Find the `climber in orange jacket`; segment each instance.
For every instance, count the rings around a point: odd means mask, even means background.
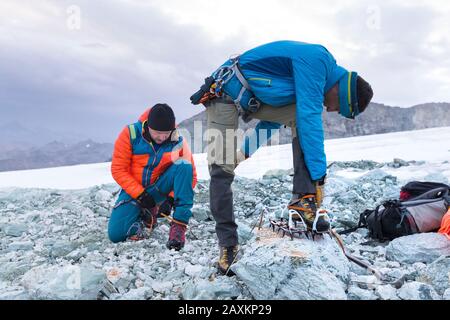
[[[112,212],[108,227],[108,234],[111,241],[118,242],[128,239],[138,240],[143,238],[145,227],[154,228],[158,216],[169,216],[174,208],[169,235],[168,248],[178,250],[184,246],[186,229],[191,215],[194,194],[193,190],[197,180],[196,170],[191,152],[185,139],[179,135],[176,128],[174,111],[166,104],[157,104],[140,116],[139,121],[124,128],[115,143],[111,167],[112,176],[122,189]]]

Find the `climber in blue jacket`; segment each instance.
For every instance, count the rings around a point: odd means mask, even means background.
[[[326,173],[326,158],[324,150],[324,134],[322,120],[323,105],[330,112],[336,111],[346,118],[353,119],[365,110],[374,95],[371,86],[355,72],[350,72],[338,65],[330,52],[322,45],[291,41],[278,41],[259,46],[227,61],[205,80],[205,85],[190,98],[193,104],[203,103],[206,107],[208,128],[208,161],[211,178],[210,185],[210,209],[216,221],[216,230],[220,248],[219,271],[227,272],[238,250],[237,226],[234,219],[231,185],[234,178],[234,169],[242,161],[250,157],[259,147],[267,142],[281,125],[289,126],[292,130],[292,140],[294,164],[293,195],[288,207],[298,211],[309,228],[322,233],[329,229],[329,223],[325,218],[317,220],[316,211],[321,204]],[[252,134],[245,137],[242,147],[236,150],[235,145],[230,139],[235,139],[234,133],[238,126],[239,114],[247,121],[251,119],[260,120]]]

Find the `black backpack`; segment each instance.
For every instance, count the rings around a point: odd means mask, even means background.
[[[450,203],[449,192],[449,187],[445,185],[442,187],[433,189],[412,198],[408,198],[406,201],[396,200],[389,200],[378,206],[373,210],[365,210],[360,216],[359,222],[357,227],[340,232],[340,234],[346,234],[364,227],[368,229],[370,237],[381,241],[392,240],[399,237],[418,233],[436,231],[440,227],[442,218],[446,212]]]

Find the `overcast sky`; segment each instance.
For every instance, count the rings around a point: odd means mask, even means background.
[[[386,104],[405,107],[427,102],[450,102],[450,4],[446,1],[371,1],[351,0],[341,1],[257,0],[221,1],[193,0],[73,0],[69,1],[53,0],[1,0],[0,5],[0,124],[16,120],[30,125],[84,133],[99,141],[112,141],[123,126],[136,120],[145,108],[159,102],[169,103],[175,110],[178,122],[201,111],[203,107],[190,105],[189,97],[212,71],[230,56],[267,42],[285,39],[319,43],[327,47],[340,65],[356,71],[372,84],[375,92],[374,101]]]

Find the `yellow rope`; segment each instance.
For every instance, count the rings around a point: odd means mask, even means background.
[[[176,220],[169,215],[167,215],[163,213],[160,212],[159,214],[161,215],[169,221],[183,226],[188,227],[188,225],[182,222]]]

